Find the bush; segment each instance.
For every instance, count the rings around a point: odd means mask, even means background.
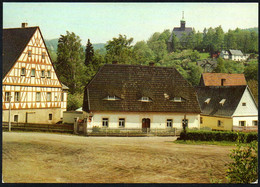
[[[234,132],[230,132],[226,131],[225,132],[221,131],[187,131],[185,136],[185,132],[181,132],[180,136],[180,140],[185,140],[204,141],[230,141],[234,142],[237,141],[240,143],[249,143],[253,141],[258,139],[258,134],[256,133],[244,133],[240,132],[238,133]]]
[[[236,149],[232,150],[232,152],[229,156],[234,161],[226,165],[228,165],[227,175],[227,179],[232,183],[251,183],[256,181],[258,177],[258,154],[257,156],[258,148],[258,141],[253,141],[255,142],[251,142],[248,146],[241,146],[241,144],[238,144]]]
[[[100,127],[95,126],[93,127],[92,128],[92,132],[95,133],[99,133],[100,131]]]

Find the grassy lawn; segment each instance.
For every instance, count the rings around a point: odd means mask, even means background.
[[[205,59],[210,58],[210,54],[208,53],[200,53],[200,58],[201,60]]]
[[[180,144],[184,144],[197,145],[212,145],[227,146],[234,146],[239,143],[235,142],[225,141],[199,141],[185,140],[187,141],[181,140],[177,140],[172,143]],[[242,145],[247,145],[246,143],[242,143]]]

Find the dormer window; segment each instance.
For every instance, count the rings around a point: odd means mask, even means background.
[[[177,102],[183,102],[185,100],[181,97],[175,97],[170,101]]]
[[[108,96],[103,99],[104,100],[112,101],[119,100],[121,99],[115,96]]]
[[[223,106],[226,100],[227,99],[223,99],[218,103]]]
[[[205,101],[206,104],[210,104],[209,103],[211,99],[212,98],[207,98]]]
[[[137,101],[146,102],[151,102],[152,100],[148,97],[143,96],[142,98]]]

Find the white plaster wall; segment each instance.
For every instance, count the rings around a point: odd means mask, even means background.
[[[247,88],[244,93],[235,111],[233,115],[233,117],[238,116],[245,116],[258,115],[258,110],[255,103],[254,102],[254,101],[248,89],[249,88]],[[242,106],[242,103],[246,103],[246,106]]]
[[[28,114],[28,118],[27,122],[29,123],[48,124],[54,124],[61,120],[61,109],[59,108],[53,108],[51,109],[25,109],[15,110],[11,110],[11,122],[14,122],[14,115],[18,115],[18,123],[25,123],[26,121],[26,112],[30,112],[30,114]],[[3,122],[8,122],[9,112],[9,110],[3,110],[2,113],[2,118]],[[52,114],[52,120],[49,120],[49,114]]]
[[[92,128],[94,126],[102,127],[102,118],[108,118],[109,120],[109,128],[118,128],[119,126],[119,118],[125,118],[125,128],[142,128],[142,119],[145,118],[149,118],[150,120],[150,125],[151,129],[163,129],[167,128],[167,119],[172,119],[173,121],[173,127],[180,128],[182,128],[182,119],[184,118],[184,114],[178,113],[160,113],[152,112],[148,113],[142,112],[139,113],[135,112],[94,112],[93,114],[92,121],[88,123],[88,127]],[[199,128],[200,126],[199,117],[201,116],[198,114],[187,114],[186,117],[189,121],[188,125],[189,129],[194,127]]]
[[[254,120],[258,120],[258,116],[246,116],[244,117],[233,117],[233,126],[239,126],[239,121],[246,121],[246,125],[244,126],[253,126],[253,122]]]

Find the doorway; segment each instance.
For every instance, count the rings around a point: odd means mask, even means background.
[[[147,130],[150,131],[150,119],[148,118],[143,118],[142,121],[142,130],[143,132],[147,132]]]

